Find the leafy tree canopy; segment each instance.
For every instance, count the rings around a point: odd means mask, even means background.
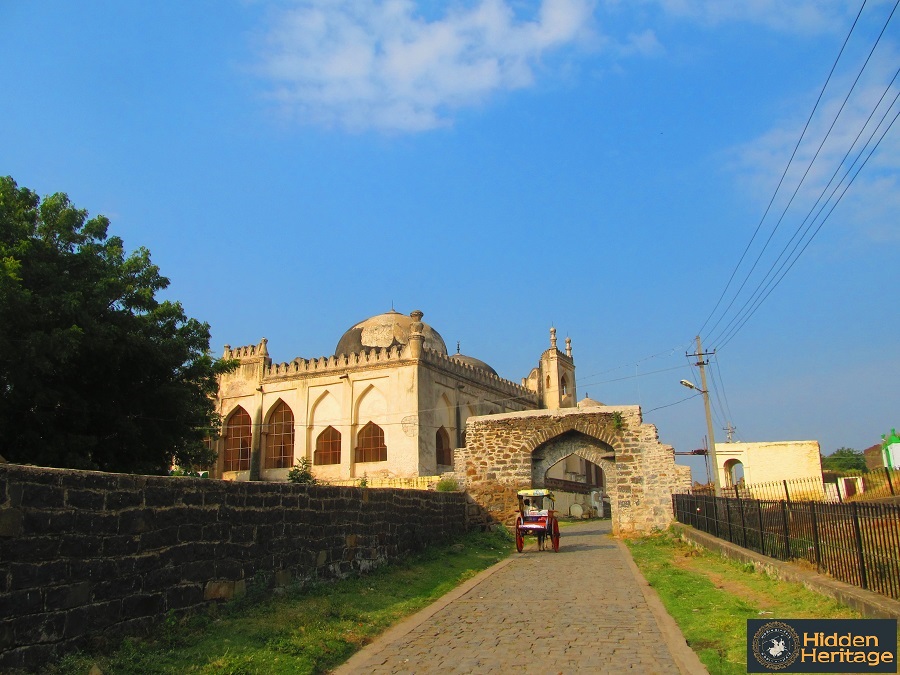
[[[840,448],[829,455],[822,457],[822,469],[840,473],[852,471],[857,471],[866,472],[867,470],[863,452],[850,448]]]
[[[143,247],[127,255],[121,238],[107,236],[108,219],[75,208],[65,194],[57,193],[42,200],[31,190],[19,187],[11,177],[0,177],[0,454],[13,462],[48,466],[142,473],[165,473],[173,459],[181,467],[196,467],[213,459],[203,440],[216,432],[219,422],[213,399],[217,387],[216,376],[234,365],[211,357],[209,353],[209,325],[187,317],[178,302],[158,301],[155,295],[169,285]]]

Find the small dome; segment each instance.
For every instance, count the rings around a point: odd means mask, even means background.
[[[581,409],[593,407],[601,407],[605,406],[605,404],[592,399],[588,397],[584,397],[581,401],[578,402],[577,407]]]
[[[389,312],[374,316],[356,324],[344,333],[336,346],[335,355],[356,353],[377,348],[385,348],[408,344],[411,324],[415,320],[411,317],[392,310]],[[427,323],[423,323],[424,348],[447,355],[447,348],[440,334]]]
[[[450,356],[451,360],[467,365],[471,366],[474,368],[486,371],[494,375],[499,377],[498,373],[490,366],[486,363],[476,358],[457,353]]]

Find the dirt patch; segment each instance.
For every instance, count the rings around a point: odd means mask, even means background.
[[[682,569],[705,576],[718,588],[745,601],[750,605],[757,608],[761,611],[773,611],[772,608],[778,605],[777,600],[771,595],[757,590],[740,581],[721,573],[709,569],[709,560],[703,560],[693,553],[697,549],[688,549],[683,556],[674,556],[672,561],[674,565]]]

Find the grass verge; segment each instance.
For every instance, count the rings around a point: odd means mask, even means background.
[[[753,565],[730,560],[718,554],[693,547],[671,533],[655,535],[626,541],[635,562],[645,578],[658,594],[666,609],[678,624],[688,643],[712,675],[746,674],[746,620],[768,618],[858,618],[859,614],[836,601],[809,590],[801,584],[781,581],[755,569]]]
[[[152,675],[167,673],[189,673],[227,675],[321,673],[339,665],[392,624],[430,604],[451,589],[509,555],[512,548],[510,535],[500,531],[493,533],[471,533],[454,544],[434,548],[396,564],[384,566],[368,575],[330,583],[321,583],[286,588],[279,596],[258,589],[241,599],[183,619],[169,618],[149,639],[127,639],[111,654],[73,654],[46,672],[56,675],[85,675],[95,663],[103,673]]]

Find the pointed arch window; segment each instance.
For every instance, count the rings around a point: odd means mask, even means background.
[[[568,394],[568,383],[564,374],[560,380],[560,384],[561,394],[564,396]]]
[[[224,471],[241,471],[250,469],[250,463],[252,436],[252,424],[250,415],[240,406],[228,420],[225,427],[225,452]]]
[[[332,426],[329,426],[320,433],[316,439],[313,461],[314,465],[329,465],[340,464],[341,458],[341,433]]]
[[[453,454],[450,445],[449,432],[442,426],[436,430],[436,461],[438,465],[443,465],[448,466],[453,464]]]
[[[387,461],[387,448],[385,443],[384,432],[382,428],[370,421],[362,428],[358,434],[356,447],[354,461],[359,463],[366,462]]]
[[[265,467],[274,469],[279,468],[289,468],[293,465],[294,445],[294,417],[290,408],[282,400],[271,414],[266,442]]]

